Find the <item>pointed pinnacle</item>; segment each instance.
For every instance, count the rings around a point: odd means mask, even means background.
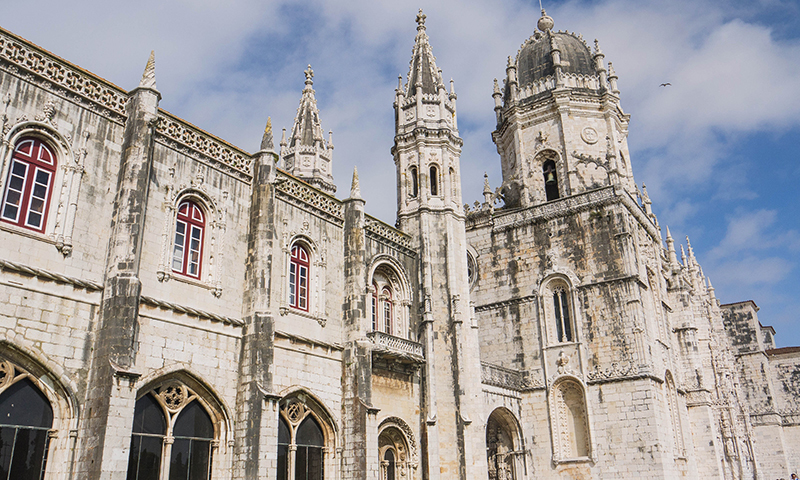
[[[484,172],[484,187],[483,194],[486,195],[487,193],[490,194],[492,193],[491,188],[489,183],[488,174]]]
[[[672,238],[670,230],[668,226],[666,226],[666,236],[667,240],[673,241],[672,240]]]
[[[142,76],[139,86],[141,88],[147,88],[156,90],[155,65],[155,59],[154,50],[151,50],[151,52]]]
[[[274,148],[274,143],[272,130],[271,117],[268,117],[267,123],[265,129],[262,139],[261,144],[261,150],[272,151]]]
[[[356,165],[354,168],[351,186],[350,199],[361,199],[361,195],[358,174]]]

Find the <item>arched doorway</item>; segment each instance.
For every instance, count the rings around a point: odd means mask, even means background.
[[[516,420],[511,412],[504,408],[498,408],[490,415],[487,423],[486,434],[488,476],[490,480],[515,480],[519,478],[518,473],[520,467],[517,461],[517,456],[522,450],[519,445],[519,432]]]

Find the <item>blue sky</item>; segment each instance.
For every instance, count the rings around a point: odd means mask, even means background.
[[[491,79],[504,77],[506,59],[533,33],[539,14],[538,1],[419,0],[283,1],[274,0],[94,1],[65,2],[30,0],[6,3],[1,26],[127,89],[136,87],[151,48],[156,50],[157,79],[163,108],[251,152],[257,149],[267,116],[271,116],[278,138],[282,127],[290,128],[300,99],[306,64],[312,64],[323,129],[334,131],[334,174],[341,197],[347,194],[352,167],[357,164],[368,212],[393,224],[395,216],[394,166],[390,152],[393,140],[393,94],[398,74],[407,75],[418,7],[424,8],[432,47],[445,77],[455,79],[460,133],[463,139],[462,176],[465,203],[479,199],[485,171],[494,187],[500,185],[499,160],[490,136],[494,126]],[[753,299],[761,308],[759,320],[776,328],[778,345],[800,345],[800,195],[800,4],[783,0],[543,1],[556,27],[582,33],[587,40],[596,38],[618,73],[623,107],[632,117],[629,139],[636,182],[646,184],[661,225],[668,225],[679,244],[689,235],[696,254],[722,303]],[[658,88],[665,81],[673,87]]]

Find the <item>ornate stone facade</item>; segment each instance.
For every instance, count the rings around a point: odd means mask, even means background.
[[[754,302],[720,305],[688,242],[680,261],[669,229],[661,229],[646,190],[635,184],[627,141],[629,116],[622,111],[616,77],[596,42],[592,50],[579,35],[553,30],[554,21],[543,13],[538,30],[507,63],[505,82],[495,84],[496,142],[504,177],[494,190],[486,178],[483,203],[462,204],[457,96],[437,66],[420,11],[408,77],[396,88],[394,154],[398,193],[397,228],[366,214],[356,173],[348,199],[336,199],[331,169],[333,139],[324,140],[309,67],[294,128],[275,153],[269,122],[259,152],[249,154],[159,108],[155,60],[151,55],[139,86],[128,92],[0,28],[0,193],[0,432],[17,454],[0,455],[0,469],[12,478],[103,479],[436,479],[788,478],[800,457],[800,349],[775,349],[774,330],[759,323]],[[34,155],[33,145],[44,145],[49,155]]]

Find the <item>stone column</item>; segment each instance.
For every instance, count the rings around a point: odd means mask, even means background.
[[[377,439],[368,433],[375,422],[370,420],[377,412],[371,407],[372,367],[372,351],[371,344],[366,335],[369,319],[367,313],[365,230],[364,201],[360,195],[357,172],[354,171],[350,197],[344,201],[344,272],[345,276],[344,303],[344,326],[346,343],[343,354],[343,429],[342,442],[343,446],[341,478],[351,480],[373,478],[378,473],[369,471],[375,464],[371,455],[377,457]]]
[[[234,456],[234,479],[277,478],[278,399],[273,393],[275,313],[271,302],[275,241],[275,188],[277,155],[273,150],[271,123],[268,119],[260,150],[254,157],[245,281],[244,304],[244,330],[242,338],[242,353],[239,369],[239,382],[236,404],[236,416]]]
[[[137,349],[138,311],[141,284],[138,276],[152,164],[152,151],[154,131],[160,97],[155,84],[154,58],[152,53],[140,85],[131,92],[126,107],[126,119],[117,185],[117,193],[114,204],[103,294],[94,335],[91,366],[80,434],[82,446],[77,467],[77,479],[125,479],[126,475],[136,391],[135,382],[139,375],[134,370]]]

